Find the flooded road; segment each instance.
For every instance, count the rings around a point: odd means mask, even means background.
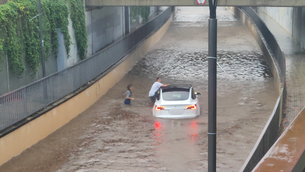
[[[90,108],[63,127],[7,163],[0,167],[0,171],[29,171],[34,172],[49,171],[66,172],[125,171],[129,172],[156,171],[189,172],[207,171],[207,102],[208,88],[207,71],[207,39],[208,35],[207,22],[209,12],[208,8],[179,7],[173,21],[168,31],[152,50],[145,55],[124,78],[120,81]],[[218,12],[218,62],[223,69],[218,68],[217,147],[217,171],[235,172],[239,170],[252,149],[272,111],[277,97],[277,92],[270,72],[259,48],[247,28],[234,17],[229,10],[219,7]],[[163,77],[163,83],[180,84],[192,84],[194,88],[203,94],[199,97],[202,114],[197,119],[179,120],[157,119],[152,116],[148,91],[158,75]],[[135,99],[130,107],[123,105],[124,98],[122,96],[128,84],[132,84],[134,88],[133,95]]]
[[[303,108],[305,105],[305,67],[304,69],[305,63],[305,53],[286,30],[285,30],[275,21],[264,13],[260,12],[259,14],[260,18],[264,21],[269,29],[275,37],[286,58],[286,70],[287,98],[287,102],[286,117],[284,120],[284,126],[286,127],[290,124]]]

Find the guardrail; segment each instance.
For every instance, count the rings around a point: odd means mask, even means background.
[[[285,106],[286,98],[286,69],[285,58],[274,36],[269,30],[263,21],[261,20],[253,9],[249,7],[240,7],[234,9],[234,13],[243,20],[243,23],[247,26],[254,36],[262,50],[267,60],[273,74],[278,87],[279,95],[272,113],[259,138],[255,145],[250,154],[243,165],[240,171],[246,172],[250,172],[264,156],[270,148],[276,141],[278,137],[278,132],[281,124],[282,118],[283,110]]]
[[[92,80],[120,61],[125,56],[140,44],[144,40],[164,25],[173,13],[174,8],[170,7],[141,27],[120,40],[91,56],[91,57],[84,60],[69,68],[51,75],[19,89],[9,93],[0,97],[0,132],[15,124],[27,118],[32,114],[37,112],[66,96],[85,85]]]

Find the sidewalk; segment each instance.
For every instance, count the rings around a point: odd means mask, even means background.
[[[300,47],[293,39],[289,33],[275,21],[265,13],[259,12],[259,16],[265,23],[271,32],[272,32],[285,55],[286,59],[286,77],[287,77],[286,81],[287,85],[287,101],[286,118],[284,118],[285,122],[285,127],[287,127],[299,113],[303,108],[305,106],[305,102],[304,98],[305,94],[305,52]]]

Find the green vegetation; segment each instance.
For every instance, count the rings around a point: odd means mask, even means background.
[[[37,0],[12,0],[4,4],[0,5],[0,56],[6,53],[8,57],[10,67],[15,74],[22,76],[25,69],[24,61],[30,66],[32,76],[35,75],[40,65],[41,48],[39,30],[39,26],[37,14]],[[70,51],[71,40],[68,29],[69,21],[69,15],[72,21],[76,39],[79,57],[84,60],[87,47],[87,39],[85,23],[84,5],[83,0],[42,0],[42,20],[44,39],[45,57],[47,58],[53,53],[57,59],[58,47],[58,42],[57,29],[60,29],[64,36],[67,53],[68,55]]]
[[[78,54],[81,60],[85,59],[86,58],[87,42],[87,37],[85,20],[84,5],[83,1],[81,0],[69,0],[70,4],[70,12],[71,18],[73,25],[74,30],[75,28],[75,34],[76,42],[78,49]]]
[[[150,12],[150,8],[149,6],[145,7],[147,6],[143,7],[139,6],[132,6],[134,7],[130,7],[130,17],[133,22],[133,20],[137,20],[137,19],[139,15],[143,18],[144,23],[148,21],[149,16]]]

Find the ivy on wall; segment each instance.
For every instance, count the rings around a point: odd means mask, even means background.
[[[57,28],[60,29],[61,33],[64,35],[65,45],[67,53],[68,55],[70,52],[71,39],[70,37],[68,28],[69,22],[68,18],[69,16],[69,12],[68,7],[65,1],[61,0],[48,0],[46,1],[42,1],[42,12],[44,17],[43,18],[43,28],[45,33],[44,33],[45,47],[48,47],[45,43],[50,44],[51,42],[51,50],[52,50],[55,57],[56,59],[57,57],[58,50],[59,42],[58,44]],[[51,52],[46,49],[46,53],[50,53]],[[49,41],[45,39],[49,37],[50,35],[50,37]],[[46,38],[45,36],[46,34],[47,36]],[[48,56],[51,54],[47,54]]]
[[[34,76],[38,70],[41,60],[41,49],[38,18],[37,15],[37,0],[13,0],[1,5],[0,6],[0,56],[6,53],[8,57],[10,67],[14,73],[21,76],[25,70],[25,66],[23,57],[25,57],[25,61],[31,69],[31,75]],[[69,21],[69,14],[72,21],[75,32],[75,36],[77,44],[79,57],[84,60],[87,47],[87,38],[85,22],[84,4],[82,0],[42,0],[42,20],[44,40],[45,55],[46,59],[53,53],[56,59],[57,57],[59,43],[58,42],[57,29],[60,29],[64,36],[66,50],[68,55],[70,51],[71,40],[68,29]]]
[[[144,23],[148,21],[150,12],[150,7],[148,6],[143,6],[145,7],[139,6],[134,6],[130,7],[130,16],[131,20],[137,20],[138,16],[141,16],[144,22]]]
[[[70,0],[70,13],[73,26],[73,27],[75,30],[75,34],[76,42],[78,49],[78,54],[81,60],[85,59],[86,55],[87,47],[87,37],[85,21],[85,17],[84,8],[85,10],[84,4],[82,0]]]
[[[0,33],[1,31],[0,45],[2,51],[6,51],[7,54],[10,62],[11,67],[14,73],[21,75],[24,71],[25,67],[22,60],[22,53],[24,49],[22,45],[22,39],[19,35],[22,31],[22,30],[20,26],[20,22],[21,16],[18,14],[25,11],[21,4],[9,1],[7,4],[3,5],[0,6]],[[4,52],[0,52],[1,55]]]

